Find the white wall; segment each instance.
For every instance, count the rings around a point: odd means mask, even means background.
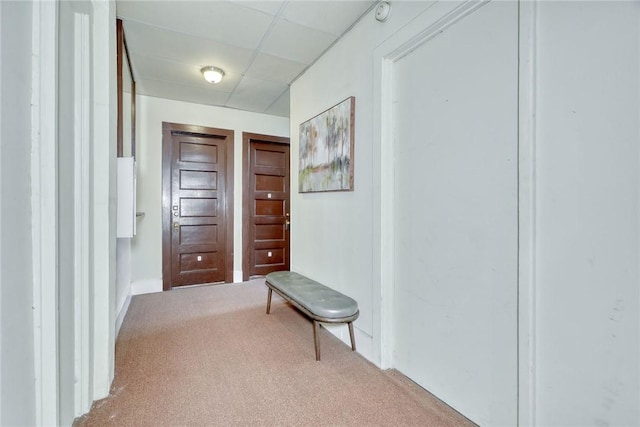
[[[138,219],[137,234],[132,240],[131,256],[133,293],[157,292],[162,290],[162,173],[162,122],[168,122],[195,125],[235,130],[234,167],[234,281],[242,281],[242,132],[247,132],[289,137],[289,118],[218,107],[208,106],[145,96],[138,96],[136,101],[137,125],[139,132],[136,144],[136,158],[138,171],[137,210],[146,214],[143,218]]]
[[[512,285],[519,289],[521,318],[518,327],[521,347],[519,354],[520,380],[532,395],[520,393],[520,423],[538,425],[639,425],[639,295],[639,155],[638,150],[640,110],[639,69],[639,2],[553,2],[523,3],[521,10],[538,10],[537,22],[520,22],[521,28],[534,30],[533,47],[523,46],[522,55],[533,50],[534,70],[521,70],[519,75],[533,77],[535,81],[520,81],[521,86],[538,88],[528,96],[534,101],[520,111],[520,128],[534,124],[529,138],[520,136],[520,170],[526,172],[517,177],[522,206],[531,212],[520,213],[520,218],[533,217],[532,224],[520,223],[519,269],[532,272]],[[359,352],[379,365],[385,350],[379,336],[385,327],[380,320],[379,265],[375,236],[380,234],[380,191],[378,177],[393,172],[379,169],[380,148],[372,144],[379,118],[381,77],[375,73],[374,51],[432,4],[425,2],[393,2],[390,19],[382,25],[369,15],[291,86],[291,138],[292,166],[298,163],[298,125],[349,96],[356,96],[355,169],[355,191],[351,193],[298,194],[296,167],[292,168],[292,249],[291,268],[332,286],[358,300],[362,316],[355,322]]]
[[[536,182],[536,321],[534,332],[536,339],[535,371],[537,392],[535,413],[538,425],[592,425],[627,426],[640,424],[640,362],[639,273],[640,243],[639,239],[640,71],[640,2],[540,2],[538,6],[537,71]]]
[[[374,164],[375,154],[373,150],[374,121],[373,88],[374,84],[373,49],[431,5],[431,2],[393,2],[390,17],[386,23],[378,23],[371,13],[291,86],[291,219],[292,223],[291,242],[291,269],[307,275],[356,299],[360,309],[360,318],[354,322],[358,351],[373,362],[381,363],[373,348],[375,295],[372,285],[377,267],[373,261],[374,246],[373,242],[375,213],[373,209],[375,192],[379,191],[379,184],[374,179]],[[299,124],[350,96],[356,96],[355,125],[354,192],[298,194],[298,176]],[[342,326],[334,329],[346,342],[348,335]]]
[[[373,121],[373,49],[429,6],[429,2],[393,2],[390,19],[385,23],[376,22],[371,13],[291,86],[291,162],[294,166],[291,175],[291,269],[307,275],[352,297],[358,302],[361,317],[354,323],[358,351],[370,360],[380,364],[373,348],[375,295],[372,288],[376,266],[373,262],[374,192],[379,191],[378,183],[374,182]],[[298,177],[295,169],[298,163],[299,127],[301,123],[350,96],[356,96],[354,174],[354,192],[298,194]],[[346,341],[348,337],[344,327],[331,328]]]
[[[0,425],[34,425],[36,421],[35,410],[34,356],[32,267],[31,244],[31,194],[30,159],[31,143],[31,21],[32,5],[28,2],[0,2],[0,113],[0,190],[2,211],[0,217]]]

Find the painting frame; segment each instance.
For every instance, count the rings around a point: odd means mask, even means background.
[[[351,96],[304,122],[300,124],[299,129],[298,193],[354,191],[355,96]]]

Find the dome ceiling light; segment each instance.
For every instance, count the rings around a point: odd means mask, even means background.
[[[215,84],[219,83],[224,77],[225,73],[222,69],[212,66],[202,67],[201,72],[205,80],[210,83]]]

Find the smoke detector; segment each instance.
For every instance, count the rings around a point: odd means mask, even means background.
[[[375,17],[379,22],[383,22],[386,21],[390,13],[391,6],[390,6],[389,2],[385,1],[381,1],[376,8],[375,13]]]

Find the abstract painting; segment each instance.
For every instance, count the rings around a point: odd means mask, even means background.
[[[299,192],[353,191],[354,157],[354,129],[355,97],[350,97],[300,125],[299,150]]]

